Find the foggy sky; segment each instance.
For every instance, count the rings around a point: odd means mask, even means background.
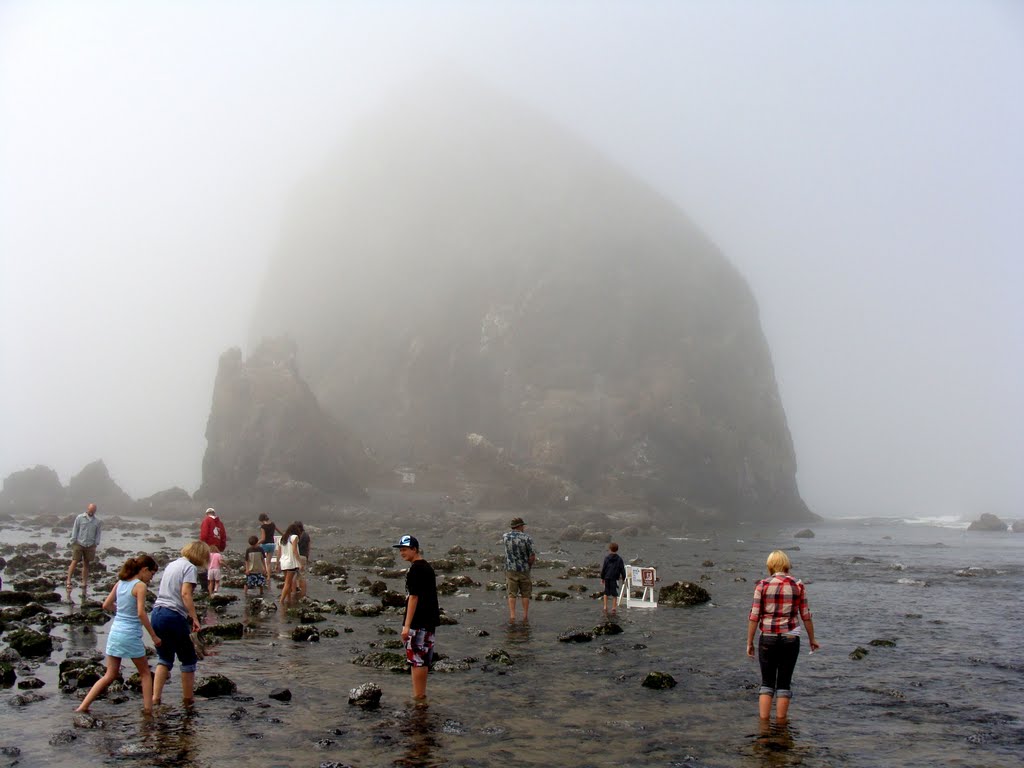
[[[758,300],[796,450],[801,494],[820,515],[1024,515],[1024,308],[1024,237],[1024,5],[1016,2],[865,2],[479,3],[189,2],[83,3],[2,2],[0,15],[0,477],[41,462],[56,469],[65,483],[88,462],[102,457],[116,480],[135,498],[175,485],[197,489],[217,356],[230,345],[247,346],[251,313],[293,189],[341,144],[353,123],[387,102],[388,94],[440,66],[466,72],[549,114],[677,203],[746,276]]]

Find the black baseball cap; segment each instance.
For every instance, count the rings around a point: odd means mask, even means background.
[[[419,543],[417,538],[408,534],[401,537],[397,543],[393,545],[393,548],[397,548],[410,547],[419,550]]]

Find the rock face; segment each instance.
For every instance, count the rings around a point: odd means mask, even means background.
[[[375,122],[369,120],[298,194],[253,324],[258,336],[287,332],[297,340],[303,370],[324,408],[342,420],[389,466],[456,466],[468,483],[481,482],[512,504],[539,506],[592,503],[634,505],[696,519],[748,518],[813,519],[797,490],[795,456],[756,303],[744,279],[681,210],[642,182],[532,111],[466,85],[420,86]],[[471,433],[495,448],[478,455],[466,441]]]
[[[295,514],[312,512],[335,496],[360,499],[364,494],[360,480],[368,463],[360,444],[320,407],[310,388],[299,375],[294,341],[284,338],[263,341],[246,361],[238,348],[230,349],[221,356],[206,433],[208,443],[203,462],[203,483],[194,498],[212,504],[229,504],[236,512],[286,509]]]

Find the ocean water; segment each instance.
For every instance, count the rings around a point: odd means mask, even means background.
[[[556,589],[585,584],[589,591],[562,602],[532,602],[530,625],[508,625],[504,596],[482,586],[503,576],[471,568],[464,573],[482,584],[440,601],[459,624],[438,628],[436,649],[451,660],[470,659],[468,671],[430,674],[427,707],[412,706],[408,676],[355,666],[349,661],[386,639],[379,627],[400,628],[400,617],[358,618],[328,614],[319,627],[334,626],[343,634],[317,643],[294,643],[289,637],[296,620],[276,615],[254,620],[255,632],[218,646],[200,666],[199,677],[218,672],[237,682],[237,697],[201,700],[191,712],[180,708],[176,680],[165,690],[165,704],[151,721],[143,718],[135,701],[119,705],[100,699],[92,708],[104,728],[74,729],[71,712],[78,700],[58,691],[56,665],[67,651],[104,647],[104,633],[56,627],[64,646],[35,671],[49,698],[20,708],[9,704],[17,688],[0,689],[0,746],[18,746],[18,766],[316,766],[328,764],[367,766],[1020,766],[1024,760],[1024,668],[1019,642],[1024,578],[1024,535],[967,532],[953,520],[909,521],[872,518],[814,525],[814,539],[793,539],[794,529],[742,528],[713,535],[661,535],[622,539],[620,553],[657,568],[661,583],[702,580],[713,601],[696,608],[619,609],[623,633],[574,645],[556,639],[569,626],[593,627],[602,621],[597,580],[563,579],[565,567],[535,570]],[[758,666],[744,654],[747,612],[768,551],[786,549],[807,589],[821,651],[801,654],[794,678],[795,695],[787,727],[763,727],[757,719]],[[427,559],[440,557],[455,543],[475,556],[497,551],[501,527],[482,537],[454,525],[421,535]],[[597,565],[604,553],[603,544],[557,543],[543,529],[530,528],[545,560]],[[384,691],[381,709],[366,713],[347,704],[349,690],[364,682],[376,682]],[[323,533],[314,538],[314,558],[331,560],[337,546],[388,543]],[[670,690],[650,691],[639,684],[650,671],[668,672],[679,684]],[[348,601],[354,596],[314,580],[310,596]],[[137,534],[111,532],[103,545],[139,549]],[[223,616],[207,611],[207,623],[248,618],[241,599]],[[38,540],[39,531],[5,525],[5,541]],[[507,650],[515,663],[506,667],[486,660],[491,649]],[[189,529],[170,527],[167,546],[181,546]],[[268,698],[271,689],[289,687],[294,697],[287,704]],[[71,730],[76,737],[72,744],[50,744],[52,733]],[[350,567],[350,585],[364,573],[376,580],[373,569]],[[870,652],[858,662],[848,657],[857,646]],[[872,646],[871,640],[893,640],[894,647]],[[0,754],[0,767],[15,760]]]

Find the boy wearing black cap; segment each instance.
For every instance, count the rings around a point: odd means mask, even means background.
[[[407,660],[411,665],[413,696],[416,700],[425,699],[428,670],[433,658],[434,632],[440,621],[435,572],[428,562],[420,555],[419,542],[414,536],[405,535],[393,546],[399,549],[400,555],[410,566],[406,577],[407,605],[401,636],[406,645]]]

